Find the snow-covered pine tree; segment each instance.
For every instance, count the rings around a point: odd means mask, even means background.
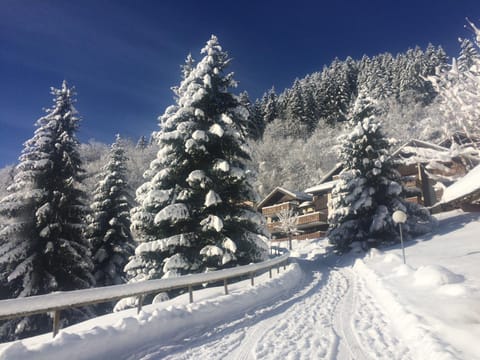
[[[121,137],[117,135],[116,140],[112,145],[107,163],[98,177],[99,181],[95,190],[86,232],[91,247],[94,266],[94,275],[97,286],[105,286],[126,283],[126,275],[123,268],[134,251],[133,239],[130,230],[130,215],[131,201],[126,176],[126,158]]]
[[[264,128],[263,118],[260,118],[256,112],[251,102],[247,91],[244,91],[239,94],[238,99],[240,105],[244,107],[248,112],[246,123],[242,126],[243,132],[246,138],[255,140],[261,138]]]
[[[136,148],[142,151],[146,149],[149,144],[149,142],[147,140],[146,136],[142,135],[139,139],[136,145]]]
[[[8,282],[10,298],[44,294],[56,291],[72,290],[91,287],[94,283],[88,243],[83,236],[84,218],[87,208],[83,202],[84,194],[81,189],[82,173],[81,161],[77,150],[78,144],[76,133],[80,121],[74,106],[74,93],[64,80],[61,89],[52,89],[55,104],[36,123],[37,129],[33,137],[25,143],[13,184],[8,189],[10,193],[0,201],[0,215],[4,217],[6,225],[0,233],[0,279]],[[33,335],[51,328],[51,321],[47,315],[41,315],[18,320],[12,320],[4,323],[0,331],[4,340]],[[62,323],[67,324],[90,317],[89,309],[78,309],[62,312]]]
[[[332,210],[329,215],[330,227],[328,237],[339,252],[347,251],[352,243],[356,241],[360,242],[363,248],[375,247],[385,243],[393,243],[398,240],[398,232],[392,219],[393,211],[401,210],[407,213],[408,221],[403,229],[407,237],[427,232],[431,230],[435,222],[426,209],[416,204],[406,202],[403,198],[403,188],[399,182],[400,177],[389,154],[389,144],[374,116],[368,116],[354,125],[351,132],[341,140],[339,155],[343,169],[338,183],[333,189],[331,202]]]
[[[264,258],[268,251],[264,238],[264,225],[262,219],[250,205],[256,194],[251,185],[245,163],[250,157],[240,126],[248,114],[229,89],[236,85],[231,73],[224,73],[231,60],[213,35],[202,50],[203,58],[181,83],[177,91],[177,104],[168,108],[161,119],[161,130],[157,135],[160,147],[157,157],[145,174],[148,181],[137,190],[137,200],[140,205],[132,210],[132,230],[138,244],[134,256],[125,268],[133,282],[150,279],[173,277],[188,273],[199,272],[258,261]]]

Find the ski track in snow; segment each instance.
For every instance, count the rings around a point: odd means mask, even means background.
[[[127,360],[182,359],[308,359],[412,359],[408,350],[398,339],[389,319],[375,301],[362,280],[355,275],[346,264],[334,264],[325,257],[313,261],[304,259],[297,260],[304,273],[303,282],[292,292],[274,300],[273,304],[265,305],[252,309],[240,318],[220,324],[210,331],[181,340],[174,344],[151,346],[143,348]]]

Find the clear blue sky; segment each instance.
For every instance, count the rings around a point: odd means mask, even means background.
[[[392,1],[331,0],[327,1],[261,1],[129,0],[86,0],[78,1],[56,0],[0,0],[0,167],[16,161],[22,149],[22,143],[33,135],[35,121],[43,114],[42,109],[51,105],[50,85],[59,87],[63,78],[76,87],[78,95],[77,107],[83,119],[79,134],[81,141],[96,140],[111,143],[116,133],[135,139],[157,129],[157,118],[172,101],[171,87],[179,83],[179,66],[190,51],[198,60],[199,51],[211,34],[216,34],[224,47],[234,59],[231,67],[240,83],[240,90],[247,90],[254,99],[273,85],[280,91],[291,84],[295,78],[320,69],[335,57],[344,58],[349,55],[355,58],[387,51],[395,53],[417,45],[424,47],[430,42],[444,47],[451,57],[458,54],[457,37],[472,37],[464,28],[466,16],[480,25],[480,0]]]

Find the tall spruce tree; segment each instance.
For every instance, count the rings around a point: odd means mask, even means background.
[[[118,134],[116,140],[112,145],[107,163],[98,177],[100,180],[95,190],[86,233],[91,246],[94,266],[94,275],[97,286],[103,286],[120,284],[126,282],[126,275],[123,269],[134,250],[133,240],[130,230],[130,214],[131,202],[128,185],[126,179],[126,158],[121,138]]]
[[[250,157],[241,128],[249,113],[239,104],[238,98],[228,91],[236,85],[231,73],[224,72],[231,60],[213,35],[201,52],[205,56],[187,75],[176,90],[177,104],[168,108],[161,119],[161,130],[157,135],[160,147],[157,157],[145,174],[148,181],[137,190],[137,200],[140,205],[132,210],[132,230],[138,243],[134,256],[125,268],[132,281],[173,277],[185,274],[244,264],[263,259],[267,252],[263,234],[264,229],[262,219],[249,204],[257,196],[251,185],[245,163]]]
[[[6,225],[0,233],[0,281],[8,283],[9,298],[46,294],[55,291],[72,290],[91,287],[94,283],[88,243],[83,236],[85,214],[87,209],[83,202],[84,194],[81,189],[82,173],[81,161],[77,150],[78,144],[76,133],[80,121],[74,106],[74,93],[64,80],[61,89],[52,89],[55,104],[36,123],[37,129],[32,139],[25,142],[14,183],[9,187],[9,194],[0,201],[0,215],[6,218]],[[19,320],[12,320],[4,323],[1,330],[3,339],[9,339],[33,335],[51,328],[51,321],[47,315],[40,315]],[[66,324],[85,319],[90,315],[88,308],[62,312],[62,323]]]
[[[399,240],[398,232],[392,219],[393,211],[401,210],[407,213],[408,221],[404,227],[405,236],[417,235],[431,231],[435,221],[426,209],[416,204],[406,202],[403,197],[404,190],[400,183],[399,173],[395,170],[393,161],[389,153],[390,146],[374,116],[367,116],[353,126],[352,131],[342,139],[339,156],[343,169],[339,181],[332,191],[332,210],[329,215],[330,227],[328,237],[339,252],[347,251],[352,243],[356,241],[360,242],[363,248],[377,247],[382,244],[393,243]]]

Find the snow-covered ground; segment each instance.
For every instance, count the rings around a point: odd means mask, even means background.
[[[188,295],[162,303],[148,306],[137,316],[134,309],[90,320],[63,330],[55,339],[49,334],[16,342],[0,345],[0,359],[144,359],[320,359],[480,359],[480,274],[480,214],[467,214],[458,211],[440,215],[440,224],[436,234],[406,244],[407,265],[403,265],[399,247],[370,252],[367,256],[352,254],[340,258],[328,252],[325,240],[294,243],[294,262],[270,280],[267,273],[257,279],[253,288],[249,280],[229,286],[230,295],[223,295],[223,287],[196,291],[194,304],[188,304]]]

